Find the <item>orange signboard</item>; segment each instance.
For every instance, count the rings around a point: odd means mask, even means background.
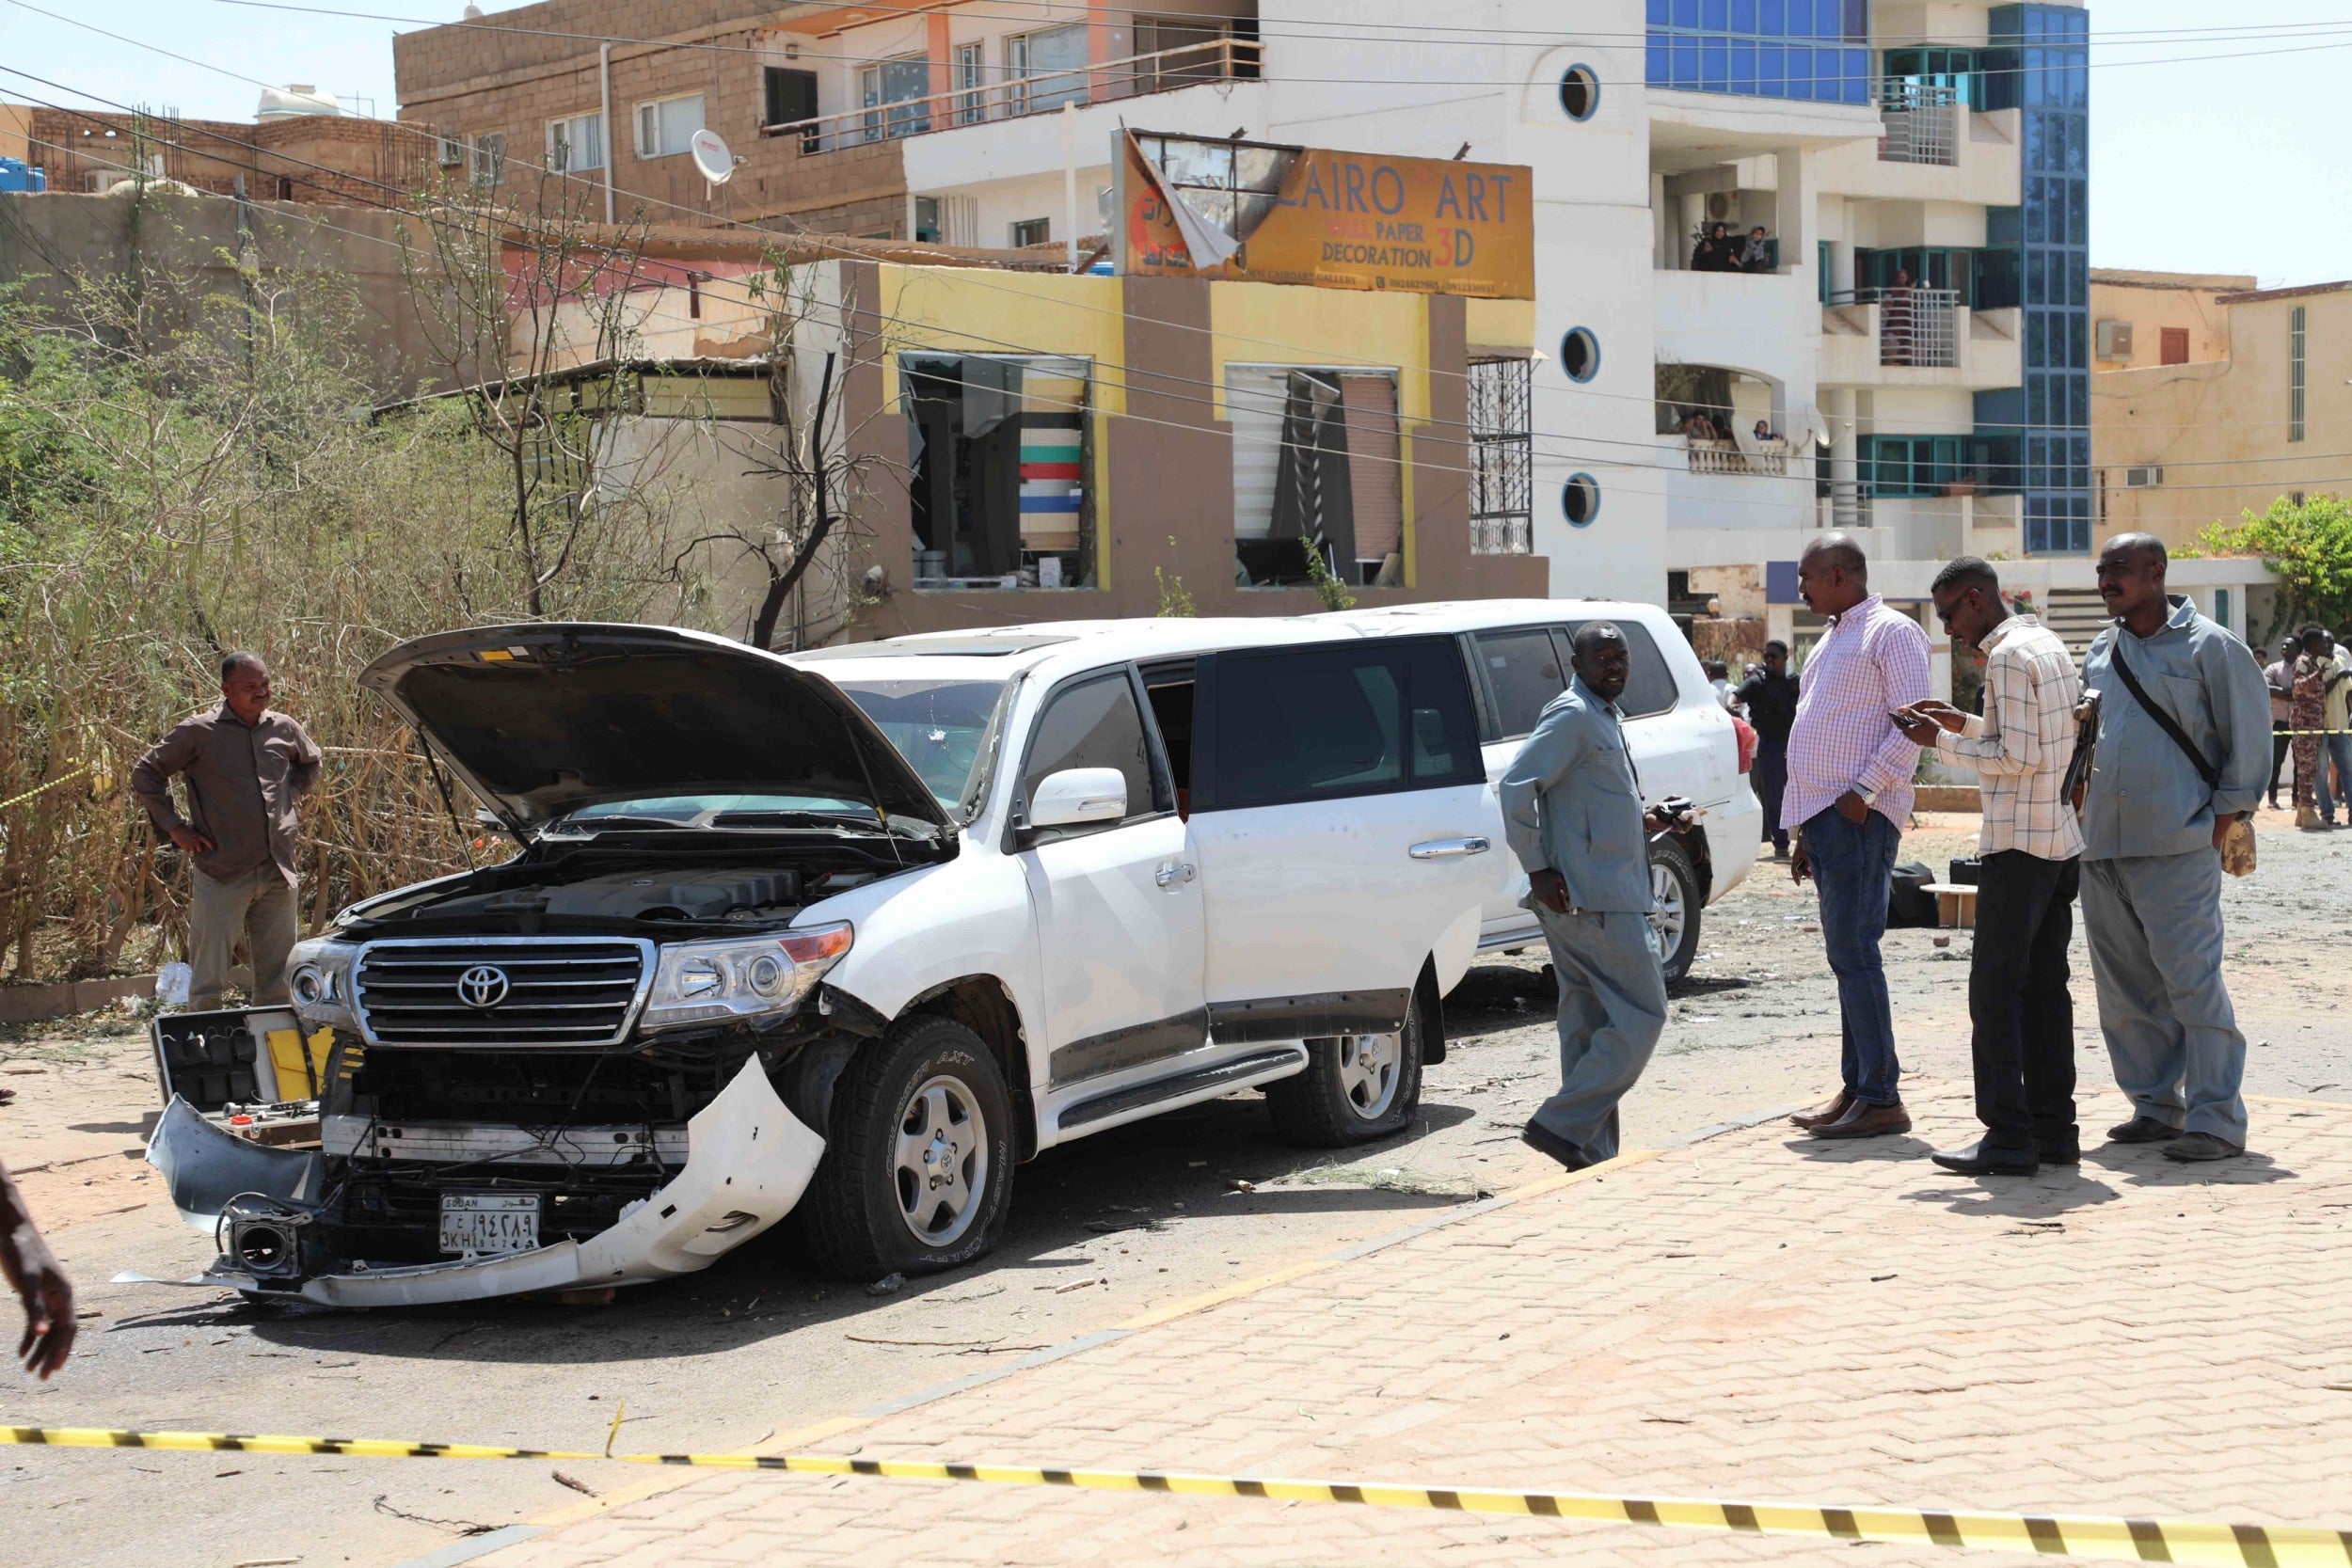
[[[1525,166],[1418,159],[1313,149],[1267,149],[1279,172],[1261,192],[1227,191],[1152,165],[1132,135],[1123,153],[1120,270],[1131,275],[1184,276],[1357,289],[1449,293],[1479,297],[1534,297],[1532,171]],[[1184,230],[1240,245],[1227,260],[1200,267]],[[1207,152],[1251,144],[1193,143]],[[1192,210],[1180,217],[1168,205],[1182,199]]]

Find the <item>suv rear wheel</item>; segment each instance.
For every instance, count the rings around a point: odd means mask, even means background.
[[[1267,1085],[1264,1089],[1277,1135],[1287,1142],[1307,1147],[1343,1147],[1387,1137],[1407,1125],[1418,1107],[1422,1079],[1423,991],[1417,987],[1404,1027],[1392,1033],[1354,1035],[1307,1040],[1310,1060],[1303,1073]]]
[[[1650,918],[1652,946],[1660,960],[1665,980],[1671,983],[1686,976],[1698,947],[1703,908],[1695,864],[1686,847],[1669,837],[1652,845],[1649,853],[1655,907]]]
[[[996,1061],[977,1034],[954,1020],[926,1015],[903,1021],[849,1064],[834,1090],[829,1148],[799,1209],[805,1241],[818,1266],[834,1277],[863,1281],[948,1269],[985,1255],[997,1244],[1009,1207],[1012,1167],[1011,1102]]]

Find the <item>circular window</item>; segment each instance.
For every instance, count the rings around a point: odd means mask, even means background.
[[[1597,372],[1600,360],[1600,351],[1597,337],[1590,329],[1579,325],[1565,334],[1560,343],[1560,359],[1563,370],[1571,380],[1581,383],[1590,381]]]
[[[1578,64],[1570,67],[1561,77],[1560,99],[1564,111],[1573,119],[1581,121],[1589,119],[1597,106],[1600,84],[1596,72],[1587,65]]]
[[[1586,528],[1596,519],[1600,503],[1600,489],[1591,474],[1580,472],[1572,476],[1564,486],[1562,494],[1562,509],[1566,521],[1574,528]]]

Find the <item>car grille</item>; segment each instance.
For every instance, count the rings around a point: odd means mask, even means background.
[[[632,1021],[651,959],[650,943],[605,939],[521,939],[511,941],[435,942],[428,940],[370,943],[360,954],[353,995],[365,1037],[373,1044],[570,1046],[619,1044]],[[483,972],[494,970],[504,985],[496,1001],[483,1006],[485,993],[501,989]],[[470,973],[488,984],[463,985]]]

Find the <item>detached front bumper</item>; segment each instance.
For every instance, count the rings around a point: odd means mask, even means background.
[[[300,1280],[259,1277],[220,1258],[200,1278],[206,1284],[303,1298],[336,1307],[421,1306],[547,1291],[643,1283],[698,1271],[783,1219],[799,1201],[826,1146],[778,1100],[755,1056],[710,1103],[689,1120],[688,1162],[673,1180],[627,1211],[616,1224],[584,1242],[566,1241],[527,1252],[436,1263],[370,1267],[358,1262]],[[319,1196],[323,1162],[316,1152],[260,1148],[216,1129],[177,1100],[159,1123],[148,1151],[184,1219],[200,1229],[214,1229],[222,1205],[239,1195],[255,1194],[299,1204]]]

